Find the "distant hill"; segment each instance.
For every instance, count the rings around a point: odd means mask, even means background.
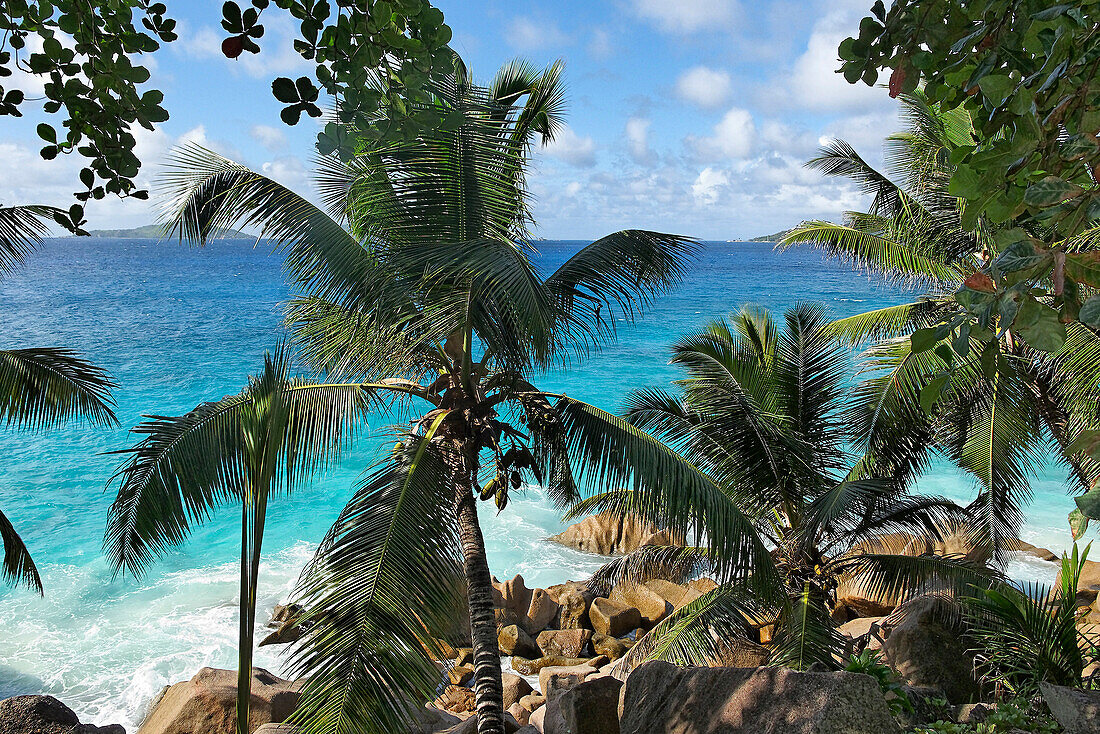
[[[127,229],[102,229],[89,231],[89,235],[93,237],[121,239],[161,239],[164,231],[160,225],[150,224],[144,226]],[[254,239],[252,235],[236,230],[228,230],[214,239]]]
[[[789,233],[793,229],[787,229],[774,234],[752,238],[750,242],[778,242]]]

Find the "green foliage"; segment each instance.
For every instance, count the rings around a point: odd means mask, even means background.
[[[887,698],[888,705],[895,715],[914,711],[913,706],[907,695],[905,687],[897,673],[883,660],[880,653],[874,650],[865,650],[858,654],[851,655],[843,666],[844,671],[868,675],[875,679],[883,693]]]
[[[857,414],[862,440],[884,459],[897,447],[894,465],[918,472],[930,451],[937,450],[979,481],[975,525],[998,554],[1014,542],[1036,468],[1049,459],[1051,442],[1059,448],[1053,456],[1069,470],[1069,481],[1076,491],[1086,491],[1100,475],[1098,462],[1080,453],[1074,435],[1097,427],[1100,342],[1094,330],[1077,323],[1062,324],[1055,301],[1034,292],[1035,279],[1052,268],[1056,255],[1033,246],[1016,222],[986,223],[973,233],[966,228],[956,190],[957,154],[973,148],[976,133],[970,110],[935,105],[920,90],[900,97],[906,128],[886,138],[886,174],[869,167],[852,147],[836,141],[807,164],[828,175],[848,178],[874,197],[867,211],[846,213],[843,223],[808,222],[789,233],[783,247],[806,242],[893,280],[923,285],[929,292],[913,304],[877,310],[833,323],[830,330],[852,344],[875,342],[867,351],[869,379],[860,387],[863,409]],[[1084,256],[1066,255],[1067,273],[1086,269]],[[991,260],[997,264],[988,274],[980,269]]]
[[[928,100],[944,109],[966,111],[974,126],[974,142],[952,149],[949,193],[960,198],[962,227],[977,234],[991,227],[1013,227],[993,257],[979,265],[988,279],[988,296],[978,297],[964,287],[958,293],[970,312],[967,321],[1003,331],[1011,327],[1036,350],[1055,351],[1065,342],[1065,323],[1078,319],[1083,300],[1100,284],[1096,276],[1094,232],[1100,218],[1100,192],[1095,183],[1100,165],[1100,80],[1097,76],[1099,56],[1100,1],[1053,4],[1044,0],[994,0],[977,4],[959,0],[901,0],[888,9],[879,1],[861,24],[859,36],[846,39],[839,48],[846,80],[875,84],[880,70],[891,69],[891,96],[914,91],[920,83]],[[1008,245],[1018,245],[1036,258],[1032,267],[1018,269],[1018,254],[1008,252]]]
[[[1088,547],[1080,554],[1075,543],[1072,556],[1063,556],[1059,586],[1053,590],[1038,584],[1028,584],[1023,590],[1008,586],[988,589],[980,597],[965,599],[980,672],[983,679],[1017,696],[1037,695],[1039,683],[1045,681],[1056,685],[1081,687],[1083,670],[1089,662],[1082,653],[1081,634],[1077,628],[1076,596],[1078,580],[1088,554]]]
[[[999,702],[984,723],[966,724],[941,720],[929,724],[916,727],[911,734],[1008,734],[1014,731],[1020,731],[1032,734],[1055,734],[1061,731],[1061,727],[1046,713],[1035,710],[1027,699],[1012,699]]]
[[[162,91],[148,86],[151,74],[142,57],[177,39],[176,21],[166,16],[167,4],[158,0],[13,0],[0,4],[0,81],[17,70],[46,78],[43,99],[26,99],[21,90],[0,88],[0,115],[21,116],[28,103],[39,104],[46,115],[57,115],[59,121],[39,123],[37,131],[45,144],[40,153],[46,161],[75,151],[88,161],[78,176],[83,189],[74,194],[79,202],[59,222],[76,233],[84,222],[83,203],[111,195],[147,198],[149,193],[134,184],[142,163],[135,154],[134,124],[149,129],[168,118]],[[369,137],[393,140],[408,139],[418,131],[444,123],[436,108],[425,104],[428,89],[451,69],[450,32],[441,12],[427,0],[355,0],[336,4],[311,0],[258,0],[231,2],[222,5],[222,26],[228,34],[221,49],[228,58],[261,51],[257,42],[265,35],[260,16],[274,8],[289,14],[299,25],[293,48],[316,67],[315,78],[274,79],[272,93],[285,107],[280,117],[288,124],[296,124],[302,113],[320,117],[319,95],[322,90],[340,102],[341,122],[352,125]],[[321,146],[331,143],[331,130],[320,134]],[[351,149],[338,146],[348,157]]]

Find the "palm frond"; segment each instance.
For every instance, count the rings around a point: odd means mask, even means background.
[[[928,592],[948,592],[959,597],[971,594],[976,589],[988,588],[995,583],[1006,581],[1001,572],[981,564],[957,558],[932,555],[909,556],[886,553],[861,553],[857,552],[839,557],[830,562],[830,570],[835,573],[848,575],[872,596],[879,597],[907,599]]]
[[[67,216],[65,212],[54,207],[39,205],[0,207],[0,274],[7,274],[23,263],[27,255],[41,243],[41,239],[50,232],[45,220],[57,221]]]
[[[0,422],[35,429],[51,427],[74,418],[83,418],[94,425],[107,427],[117,425],[111,391],[116,385],[106,372],[70,350],[55,348],[30,348],[24,349],[0,350]]]
[[[350,439],[357,424],[366,419],[374,391],[357,384],[314,384],[286,377],[282,354],[273,359],[268,355],[264,373],[239,394],[200,405],[182,417],[150,416],[132,432],[145,437],[133,447],[113,453],[131,456],[113,475],[107,486],[119,482],[117,493],[109,511],[104,549],[114,568],[140,575],[157,555],[185,541],[193,524],[204,521],[218,505],[243,496],[250,465],[248,434],[258,420],[268,435],[264,446],[273,446],[280,459],[271,465],[276,488],[290,492],[296,484],[331,462]],[[268,406],[275,400],[284,406],[277,425],[266,425]]]
[[[0,579],[6,583],[24,585],[40,594],[43,594],[43,586],[39,573],[25,544],[8,518],[0,510],[0,540],[3,544],[3,562],[0,566]]]
[[[769,664],[804,670],[815,664],[823,664],[829,668],[836,668],[836,661],[845,649],[844,638],[835,628],[824,601],[808,581],[801,592],[785,602],[777,619]]]
[[[709,568],[707,549],[698,547],[646,545],[638,548],[632,552],[608,562],[595,571],[585,584],[590,592],[607,597],[616,586],[641,584],[649,580],[660,579],[682,584]]]
[[[453,625],[453,617],[461,607],[461,560],[452,516],[448,512],[453,478],[440,449],[428,437],[404,436],[401,450],[368,473],[341,514],[300,585],[297,597],[314,623],[293,650],[289,662],[292,669],[309,677],[293,720],[306,734],[385,733],[407,729],[412,709],[433,697],[440,678],[430,653],[438,653],[436,639]]]

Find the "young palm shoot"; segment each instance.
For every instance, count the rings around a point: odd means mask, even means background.
[[[119,480],[118,496],[110,508],[105,549],[116,569],[141,575],[155,556],[184,541],[193,523],[204,521],[216,506],[237,501],[241,503],[240,618],[238,647],[237,728],[239,734],[248,734],[258,576],[268,501],[274,492],[288,493],[334,459],[351,438],[357,424],[364,420],[370,405],[370,386],[355,384],[318,384],[291,377],[287,352],[281,348],[275,355],[265,354],[264,370],[239,394],[204,404],[179,417],[152,416],[133,431],[146,437],[135,446],[115,453],[132,455],[111,480]]]

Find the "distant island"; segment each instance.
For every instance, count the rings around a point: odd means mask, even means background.
[[[102,229],[92,230],[87,233],[92,237],[122,239],[161,239],[164,233],[161,225],[149,224],[140,227],[125,229]],[[211,239],[254,239],[254,236],[238,230],[226,230]]]
[[[769,235],[752,238],[749,242],[777,242],[781,240],[792,231],[792,229],[788,229]]]

